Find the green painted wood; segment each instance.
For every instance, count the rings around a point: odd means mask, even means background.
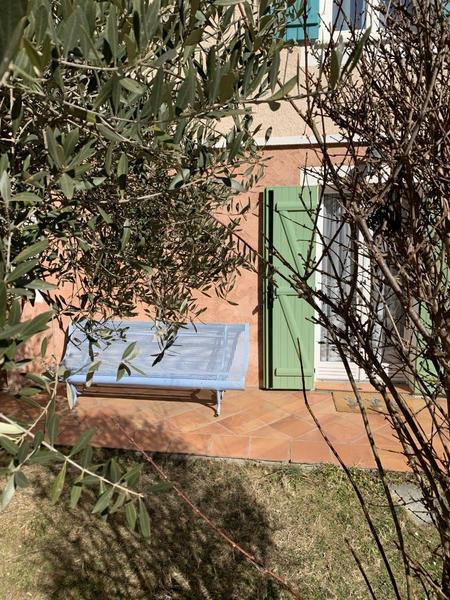
[[[273,249],[283,257],[289,264],[294,265],[298,273],[303,274],[305,261],[313,243],[312,232],[313,228],[312,215],[317,204],[317,187],[305,188],[298,186],[267,187],[264,194],[264,255],[267,266],[265,274],[263,300],[264,306],[263,327],[264,349],[264,387],[270,389],[298,389],[302,387],[299,348],[304,369],[306,390],[314,387],[314,326],[312,322],[313,310],[304,300],[300,299],[295,291],[282,277],[289,274],[289,270],[280,259],[273,255]],[[314,283],[313,275],[310,283]]]
[[[437,374],[433,364],[430,360],[423,357],[424,347],[423,339],[417,332],[416,339],[416,351],[419,355],[416,359],[416,367],[417,375],[432,388],[433,388],[436,383]],[[419,309],[419,314],[423,325],[429,332],[431,324],[430,316],[428,310],[422,305]],[[413,381],[412,389],[413,393],[420,394],[421,390],[417,380]]]

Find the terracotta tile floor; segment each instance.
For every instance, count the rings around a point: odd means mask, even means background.
[[[59,439],[60,443],[71,443],[76,439],[80,431],[92,426],[98,427],[93,444],[106,447],[135,449],[132,439],[141,450],[194,454],[208,456],[304,463],[337,463],[336,459],[329,449],[308,412],[300,393],[288,391],[266,391],[250,387],[243,391],[229,391],[225,393],[221,417],[214,417],[214,397],[208,392],[176,392],[152,390],[137,390],[125,398],[108,396],[105,389],[99,389],[95,396],[80,395],[76,410],[71,412],[64,410],[61,420],[62,428]],[[374,463],[360,415],[336,412],[330,390],[320,389],[308,394],[309,400],[325,431],[348,466],[373,467]],[[403,457],[398,454],[399,447],[382,415],[372,415],[370,419],[384,465],[386,469],[403,470],[407,468]],[[342,384],[327,386],[343,388]]]
[[[97,446],[112,448],[138,449],[147,451],[201,455],[205,456],[315,464],[338,463],[310,416],[301,393],[288,391],[266,391],[250,387],[243,391],[229,391],[224,394],[221,417],[215,417],[214,408],[215,399],[212,393],[162,390],[129,390],[122,392],[128,395],[117,397],[117,389],[97,388],[95,395],[80,395],[76,409],[71,412],[62,393],[59,399],[60,429],[58,440],[61,444],[72,444],[86,428],[95,426],[97,430],[92,443]],[[322,427],[346,465],[373,468],[374,463],[360,414],[336,412],[330,389],[350,389],[342,383],[321,383],[316,390],[308,393],[308,400]],[[393,470],[407,470],[407,464],[400,452],[400,447],[383,415],[371,414],[369,418],[379,454],[386,469]],[[1,409],[7,414],[24,416],[24,409],[32,421],[35,409],[20,407],[11,395],[1,394]],[[426,414],[418,419],[425,430],[430,429]]]

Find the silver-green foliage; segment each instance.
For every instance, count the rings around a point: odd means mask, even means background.
[[[257,157],[250,106],[277,93],[279,54],[283,46],[282,5],[261,2],[257,11],[248,3],[199,0],[115,0],[100,2],[93,0],[0,0],[0,367],[2,374],[21,371],[28,342],[45,330],[50,319],[66,314],[75,320],[92,316],[133,315],[138,302],[143,302],[152,318],[178,322],[202,312],[193,292],[208,292],[210,288],[225,296],[243,259],[236,251],[230,235],[240,224],[233,195],[255,182]],[[92,511],[106,516],[123,508],[129,525],[149,535],[149,523],[142,495],[136,491],[140,473],[123,468],[115,461],[93,466],[89,443],[94,432],[85,432],[68,456],[55,449],[59,423],[54,406],[59,372],[43,375],[29,375],[19,401],[35,404],[36,393],[49,399],[39,421],[47,436],[22,421],[19,425],[1,412],[0,443],[6,459],[4,473],[8,476],[1,500],[2,508],[9,504],[16,488],[28,484],[22,466],[31,463],[60,465],[51,491],[55,502],[62,493],[67,476],[74,474],[69,502],[75,506],[85,487],[95,487],[98,499]],[[38,290],[52,309],[30,320],[23,320],[23,308],[34,301]],[[223,224],[215,218],[218,210],[230,216]],[[63,284],[74,293],[62,293]],[[42,356],[48,351],[44,340]]]

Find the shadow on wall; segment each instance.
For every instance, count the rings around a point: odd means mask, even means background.
[[[83,500],[76,510],[65,509],[61,503],[56,509],[46,510],[46,502],[39,502],[43,530],[41,556],[46,564],[46,576],[40,578],[39,593],[53,600],[91,600],[141,599],[164,600],[174,599],[273,600],[284,597],[272,582],[265,579],[252,566],[208,529],[172,492],[149,496],[148,505],[152,523],[152,535],[147,541],[126,529],[121,515],[117,515],[107,524],[91,514],[92,504]],[[238,472],[224,480],[225,463],[218,463],[214,471],[203,461],[161,459],[157,461],[207,515],[241,545],[266,565],[270,557],[272,544],[270,527],[264,510],[246,489],[245,480]],[[146,465],[146,482],[155,481],[150,465]],[[140,460],[137,454],[127,453],[128,460]],[[38,488],[37,493],[48,496],[44,488]],[[105,458],[112,455],[110,451],[101,451]]]
[[[259,386],[262,390],[264,387],[264,348],[263,325],[265,302],[265,266],[263,261],[258,258],[257,273],[258,271],[258,376]],[[260,256],[264,254],[264,250],[266,242],[264,238],[264,194],[260,193],[258,197],[258,251]]]

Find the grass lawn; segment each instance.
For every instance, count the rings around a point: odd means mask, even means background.
[[[31,474],[36,484],[17,494],[7,511],[0,515],[0,538],[2,557],[0,563],[0,600],[95,600],[142,599],[161,600],[216,599],[220,600],[281,599],[290,597],[263,577],[250,565],[213,535],[171,492],[153,496],[151,501],[152,537],[146,542],[128,531],[119,517],[106,523],[90,513],[93,506],[88,497],[73,511],[67,508],[67,496],[55,507],[48,502],[46,471],[36,470]],[[211,518],[264,563],[286,579],[303,594],[305,600],[365,600],[370,597],[346,543],[346,538],[361,558],[380,600],[393,598],[380,560],[358,504],[342,471],[333,467],[308,468],[206,460],[159,459],[159,463]],[[379,480],[370,472],[354,471],[367,498],[380,533],[397,572],[402,571],[394,541],[392,528]],[[428,550],[438,544],[432,527],[415,525],[399,507],[400,517],[406,528],[408,544],[414,553],[437,571],[439,566]],[[137,460],[132,454],[122,454],[123,461]],[[146,480],[155,481],[149,465]],[[417,600],[424,596],[417,590]]]

